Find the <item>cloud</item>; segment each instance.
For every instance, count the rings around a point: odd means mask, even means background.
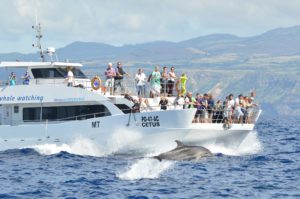
[[[279,0],[270,0],[266,1],[256,0],[247,1],[241,0],[153,0],[149,1],[143,0],[64,0],[1,0],[0,15],[0,23],[3,31],[0,32],[0,42],[7,45],[0,45],[0,52],[7,52],[11,51],[15,48],[24,52],[33,51],[30,46],[34,39],[34,34],[30,27],[35,23],[35,18],[36,14],[43,27],[43,31],[46,45],[62,47],[74,41],[90,41],[101,42],[115,45],[130,44],[159,40],[178,41],[204,35],[215,33],[229,33],[244,36],[259,34],[273,28],[298,25],[300,20],[300,12],[296,9],[300,7],[300,1],[294,0],[285,1]]]

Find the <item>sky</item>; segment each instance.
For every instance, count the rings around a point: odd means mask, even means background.
[[[300,25],[300,0],[295,0],[0,0],[0,53],[18,52],[25,53],[37,52],[31,45],[35,42],[35,31],[30,27],[36,23],[36,18],[41,23],[43,35],[42,46],[61,48],[75,41],[96,42],[118,46],[163,40],[176,42],[216,33],[227,33],[243,37],[261,34],[269,30],[281,27],[288,27]]]

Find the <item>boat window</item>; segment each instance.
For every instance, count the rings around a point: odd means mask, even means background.
[[[39,121],[40,119],[40,114],[41,108],[23,108],[23,121]]]
[[[57,68],[39,68],[37,69],[31,69],[32,73],[35,79],[36,78],[65,78],[64,74],[60,72]]]
[[[115,106],[117,106],[123,113],[127,114],[131,112],[131,108],[125,104],[115,104]]]
[[[23,108],[23,121],[26,122],[40,121],[40,116],[42,115],[42,120],[56,121],[75,120],[83,120],[92,118],[97,117],[103,117],[111,115],[111,114],[107,108],[103,105],[84,105],[82,106],[71,106],[49,107],[37,107]],[[42,110],[42,114],[41,113]]]
[[[19,113],[19,106],[14,106],[14,113],[17,113],[15,114]]]
[[[88,78],[86,76],[81,70],[77,68],[73,68],[72,71],[75,79],[76,78],[84,79]],[[59,72],[63,74],[64,74],[65,78],[66,77],[68,72],[67,69],[59,68],[58,67]]]

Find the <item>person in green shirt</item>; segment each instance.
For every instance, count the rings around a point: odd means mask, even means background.
[[[150,89],[151,87],[150,93],[150,97],[160,96],[161,85],[160,82],[161,75],[159,71],[159,67],[157,65],[154,70],[151,74],[150,83]]]

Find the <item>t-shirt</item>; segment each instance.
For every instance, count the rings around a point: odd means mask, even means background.
[[[161,105],[161,109],[164,110],[168,109],[167,108],[168,100],[166,99],[161,99],[159,103]]]
[[[160,72],[153,71],[152,74],[152,76],[150,82],[151,86],[160,86],[160,79],[161,77]]]
[[[173,72],[169,72],[169,81],[175,82],[174,81],[176,80],[174,79],[176,76],[174,72]]]
[[[74,75],[72,71],[70,71],[72,70],[68,71],[67,75],[68,81],[68,83],[72,83],[74,79]]]
[[[140,86],[145,85],[146,80],[147,82],[147,78],[146,75],[143,73],[139,73],[141,74],[137,73],[135,77],[136,81],[137,81],[137,85]]]
[[[116,70],[116,74],[115,79],[123,79],[123,75],[127,73],[122,69],[124,68],[120,67],[117,67]]]
[[[115,74],[116,76],[115,69],[113,68],[109,68],[105,71],[105,75],[107,79],[114,78]]]
[[[229,105],[227,107],[231,109],[234,108],[235,104],[235,102],[232,98],[232,100],[229,100],[227,105]]]

